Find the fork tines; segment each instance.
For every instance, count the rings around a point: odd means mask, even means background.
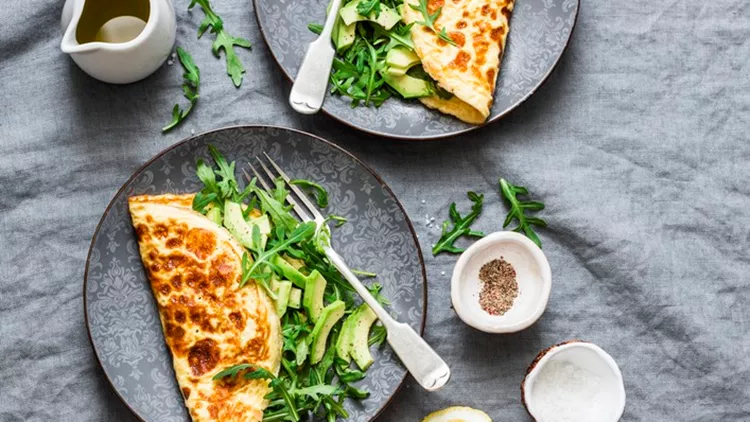
[[[294,210],[303,221],[315,221],[319,224],[323,223],[324,218],[307,196],[300,188],[295,185],[290,183],[291,179],[269,155],[263,152],[263,155],[270,164],[277,172],[278,176],[268,167],[260,157],[255,158],[270,181],[265,180],[251,162],[247,164],[256,177],[261,185],[267,192],[271,193],[272,189],[271,184],[279,177],[284,180],[286,185],[291,191],[287,198],[287,202],[292,206]],[[248,181],[252,180],[250,176],[243,168],[243,172]],[[291,193],[295,193],[300,202],[295,199]],[[309,217],[311,213],[313,217]]]

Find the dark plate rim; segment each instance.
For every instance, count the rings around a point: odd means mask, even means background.
[[[417,253],[421,269],[423,290],[423,305],[422,320],[420,326],[420,335],[424,337],[428,306],[428,284],[425,263],[420,244],[414,226],[405,209],[396,195],[384,180],[376,171],[353,154],[342,147],[321,137],[298,129],[280,126],[260,124],[240,124],[209,130],[186,138],[162,150],[142,165],[138,167],[122,186],[118,190],[109,202],[93,234],[86,260],[83,285],[83,297],[84,319],[89,340],[98,364],[111,388],[135,417],[141,421],[147,422],[129,403],[115,386],[113,381],[103,365],[92,336],[88,311],[88,306],[86,294],[91,255],[102,225],[106,216],[113,206],[115,201],[124,191],[127,186],[143,171],[154,162],[173,150],[196,138],[231,129],[256,129],[260,128],[281,130],[307,136],[341,152],[353,160],[371,174],[394,199],[397,206],[404,215],[407,225],[417,248]],[[408,375],[408,370],[402,377],[401,381],[382,407],[368,421],[373,422],[392,402],[397,393],[401,390]]]
[[[550,68],[542,77],[538,83],[524,96],[503,112],[491,118],[482,124],[452,132],[443,134],[422,136],[418,135],[399,135],[387,133],[356,125],[344,119],[329,112],[325,108],[325,104],[320,110],[325,114],[351,128],[364,132],[368,134],[397,140],[416,141],[434,141],[449,138],[480,129],[488,126],[493,123],[498,121],[510,113],[526,101],[544,85],[557,67],[561,59],[568,48],[577,24],[580,8],[580,0],[576,0],[574,20],[564,46],[560,53]],[[294,80],[281,63],[276,54],[271,47],[258,12],[258,0],[253,0],[254,14],[262,37],[273,59],[291,84]]]

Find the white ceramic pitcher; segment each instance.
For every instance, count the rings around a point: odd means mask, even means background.
[[[104,82],[120,84],[130,83],[143,79],[159,68],[170,55],[175,41],[176,31],[176,19],[172,0],[67,0],[63,8],[62,17],[62,26],[64,33],[61,44],[62,51],[70,55],[80,68],[91,76]]]

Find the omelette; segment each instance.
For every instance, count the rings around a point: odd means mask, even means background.
[[[193,195],[160,195],[156,196],[136,196],[129,199],[130,212],[137,236],[141,256],[158,308],[165,339],[171,353],[176,377],[185,402],[193,421],[261,421],[268,401],[264,398],[270,391],[267,380],[259,379],[247,380],[240,376],[216,381],[212,377],[225,368],[244,363],[256,365],[276,374],[279,370],[281,354],[280,322],[271,300],[259,286],[250,282],[240,289],[242,247],[228,231],[192,209]]]
[[[427,9],[431,15],[442,9],[435,23],[436,32],[444,30],[456,45],[452,45],[439,37],[437,33],[419,23],[424,20],[422,14],[410,6],[419,7],[419,0],[406,0],[402,18],[406,24],[414,23],[411,33],[417,55],[421,60],[424,70],[444,89],[453,95],[447,100],[436,95],[418,98],[423,104],[472,124],[482,124],[489,116],[501,61],[509,31],[509,22],[515,0],[427,0]]]

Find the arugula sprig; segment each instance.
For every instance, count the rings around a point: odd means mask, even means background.
[[[202,37],[206,30],[210,30],[216,37],[212,45],[212,52],[218,58],[220,58],[220,53],[223,49],[226,60],[227,73],[230,77],[235,87],[240,87],[243,80],[243,75],[246,71],[235,51],[233,47],[251,48],[251,42],[244,38],[231,36],[225,29],[223,21],[213,10],[208,0],[192,0],[187,10],[191,10],[196,4],[200,6],[205,14],[205,18],[200,24],[198,30],[198,38]]]
[[[311,192],[320,208],[326,208],[328,205],[328,194],[325,188],[319,184],[315,182],[309,180],[303,179],[295,179],[290,181],[291,184],[299,186]]]
[[[434,13],[430,14],[428,6],[428,0],[419,0],[419,5],[409,4],[409,7],[414,10],[418,11],[422,14],[423,20],[421,21],[417,21],[417,23],[428,28],[440,38],[446,42],[454,46],[457,45],[453,39],[447,34],[445,27],[438,31],[435,26],[435,22],[439,17],[442,11],[442,7],[437,8]]]
[[[266,379],[270,380],[269,385],[274,391],[280,393],[283,398],[286,407],[294,421],[299,421],[300,417],[290,393],[287,389],[282,380],[273,375],[270,371],[258,366],[249,364],[240,364],[225,369],[216,374],[212,379],[216,381],[227,377],[236,378],[240,371],[248,370],[243,376],[246,380],[257,379]]]
[[[381,11],[381,4],[380,0],[362,0],[357,5],[357,11],[360,15],[365,16],[370,16],[373,12],[377,19]]]
[[[163,133],[169,131],[177,126],[189,115],[199,98],[200,72],[199,68],[194,63],[192,57],[189,53],[180,47],[177,47],[176,51],[180,62],[184,70],[182,87],[184,97],[190,102],[187,108],[183,111],[178,104],[175,104],[172,111],[172,121],[166,126],[162,128]]]
[[[287,249],[292,245],[309,240],[315,234],[316,228],[316,223],[312,222],[307,222],[297,226],[286,239],[276,244],[266,251],[261,252],[255,258],[254,262],[248,267],[247,271],[243,271],[243,278],[240,284],[240,287],[244,286],[250,278],[258,279],[262,279],[266,276],[257,272],[262,265],[268,265],[271,258]]]
[[[525,187],[513,185],[503,178],[499,180],[501,194],[510,205],[510,210],[503,224],[503,228],[506,228],[514,219],[518,221],[518,226],[513,231],[523,233],[541,248],[541,242],[538,236],[533,230],[533,226],[542,227],[547,227],[547,223],[542,218],[526,216],[524,211],[539,211],[544,209],[544,204],[539,201],[523,201],[518,198],[518,195],[528,195],[528,191]]]
[[[459,214],[455,201],[452,203],[449,210],[449,214],[450,220],[443,221],[441,237],[438,242],[433,246],[432,250],[433,256],[441,252],[461,253],[465,249],[454,246],[454,242],[463,235],[475,237],[484,237],[484,232],[472,230],[470,226],[482,211],[484,196],[473,192],[468,192],[467,196],[473,203],[470,213],[463,217]],[[448,229],[452,221],[453,227]]]
[[[205,213],[209,204],[213,204],[223,210],[224,202],[228,199],[238,203],[249,194],[249,189],[253,186],[249,186],[244,191],[240,192],[234,172],[236,167],[234,162],[228,163],[225,158],[213,145],[209,144],[207,148],[214,162],[218,168],[215,170],[201,159],[197,159],[196,172],[198,177],[204,185],[203,189],[195,195],[192,206],[194,210]]]

